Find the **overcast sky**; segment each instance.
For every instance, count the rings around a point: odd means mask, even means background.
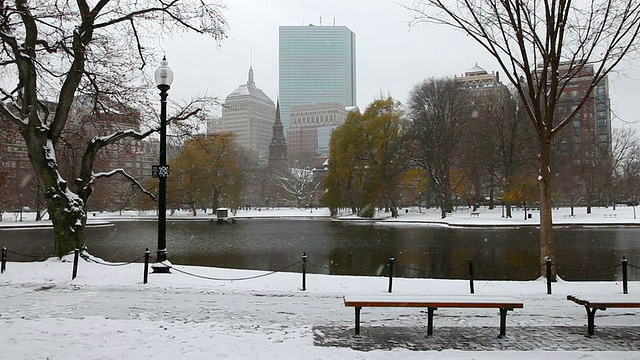
[[[185,100],[205,93],[223,99],[241,84],[246,83],[249,66],[252,58],[256,84],[275,102],[278,90],[278,27],[284,25],[321,25],[333,25],[347,26],[356,33],[357,63],[357,105],[363,109],[382,94],[388,94],[405,103],[409,92],[415,84],[426,78],[461,75],[477,63],[489,72],[499,71],[496,62],[467,36],[446,27],[433,25],[409,28],[408,24],[413,14],[388,0],[313,0],[309,1],[283,0],[227,0],[225,14],[229,24],[228,39],[218,45],[208,37],[193,35],[176,39],[171,43],[158,44],[165,52],[170,65],[176,76],[169,94],[171,100]],[[613,113],[623,120],[614,117],[613,126],[621,126],[624,122],[640,122],[640,115],[633,106],[640,93],[640,63],[637,56],[633,63],[624,64],[618,73],[610,76],[610,94]]]

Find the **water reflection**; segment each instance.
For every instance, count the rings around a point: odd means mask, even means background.
[[[541,267],[539,256],[539,232],[536,228],[513,229],[467,229],[440,227],[386,226],[328,221],[265,219],[241,220],[232,225],[219,225],[205,221],[168,220],[167,227],[167,242],[170,260],[175,264],[195,265],[266,270],[278,270],[300,261],[303,251],[308,254],[308,271],[316,273],[352,275],[387,275],[390,255],[395,258],[394,275],[407,277],[468,278],[468,260],[473,260],[475,279],[497,279],[526,280],[538,278]],[[639,228],[591,228],[587,229],[556,229],[556,243],[558,274],[566,280],[621,280],[620,259],[625,255],[632,265],[640,265]],[[157,223],[153,221],[115,222],[112,226],[88,228],[86,232],[86,243],[91,253],[108,261],[129,261],[141,257],[147,247],[154,255],[157,244]],[[11,261],[27,261],[47,258],[53,251],[53,231],[40,230],[0,230],[0,244],[15,252],[30,256],[9,255]],[[640,280],[640,270],[629,266],[629,280]],[[298,266],[288,271],[301,271]]]

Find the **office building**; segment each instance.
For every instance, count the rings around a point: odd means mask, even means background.
[[[457,86],[466,91],[470,97],[470,103],[480,105],[491,103],[502,97],[506,99],[510,97],[508,88],[502,83],[500,81],[498,72],[489,73],[476,63],[471,69],[467,71],[461,76],[455,76],[454,80]]]
[[[555,138],[556,148],[567,157],[576,165],[587,165],[592,164],[603,157],[610,154],[612,145],[611,132],[611,117],[608,78],[604,77],[595,87],[586,102],[572,120]],[[566,118],[580,102],[593,82],[594,78],[594,69],[592,65],[585,65],[565,86],[558,105],[555,118],[557,123]],[[560,66],[560,76],[564,75],[569,67]]]
[[[282,122],[286,134],[291,121],[291,107],[296,106],[336,102],[344,106],[356,106],[356,50],[355,35],[347,26],[310,26],[280,26],[279,31],[279,95],[281,110]]]
[[[287,133],[287,142],[290,153],[297,155],[295,160],[306,161],[316,156],[328,156],[330,137],[333,130],[343,124],[351,107],[347,109],[342,104],[333,102],[334,103],[321,103],[310,105],[293,106],[291,109],[291,123]]]
[[[247,83],[240,86],[226,97],[223,107],[221,120],[214,124],[214,132],[233,132],[236,136],[236,140],[237,144],[252,152],[263,158],[267,158],[272,132],[272,127],[275,116],[275,106],[273,102],[261,89],[257,88],[254,79],[253,67],[250,67]]]

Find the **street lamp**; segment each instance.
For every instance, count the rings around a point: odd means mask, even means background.
[[[166,163],[166,110],[168,91],[173,80],[173,71],[169,68],[166,56],[162,59],[161,64],[155,72],[155,79],[157,86],[160,91],[161,106],[160,119],[160,150],[159,152],[160,162],[157,168],[156,173],[159,180],[158,222],[158,246],[156,260],[152,267],[154,273],[169,273],[171,268],[171,263],[167,260],[166,237],[166,180],[169,175],[169,168]]]

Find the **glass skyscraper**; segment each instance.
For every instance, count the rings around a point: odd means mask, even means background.
[[[282,122],[286,133],[290,123],[290,112],[292,106],[308,105],[319,103],[337,102],[345,106],[356,106],[356,63],[355,34],[347,26],[310,26],[280,26],[279,31],[279,97],[281,108]]]

